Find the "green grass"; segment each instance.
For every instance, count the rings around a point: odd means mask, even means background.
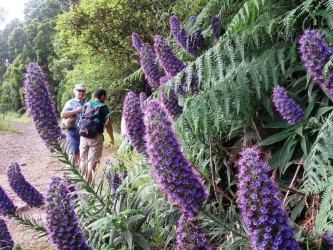
[[[15,122],[21,122],[28,123],[32,120],[28,117],[27,113],[26,113],[22,115],[18,113],[14,112],[8,112],[6,116],[5,117],[8,121]]]
[[[11,127],[9,122],[3,119],[0,119],[0,131],[13,131],[13,129]]]
[[[30,122],[30,119],[26,114],[22,115],[18,113],[14,112],[8,112],[6,115],[0,114],[0,131],[15,132],[20,132],[18,131],[12,127],[10,123],[13,122],[21,122],[26,123]]]

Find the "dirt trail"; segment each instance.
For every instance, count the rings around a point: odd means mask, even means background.
[[[65,166],[63,163],[59,162],[55,156],[51,154],[39,136],[32,123],[13,122],[11,126],[19,132],[0,132],[0,184],[14,202],[14,203],[23,213],[36,219],[45,218],[45,213],[43,208],[38,209],[27,207],[26,204],[19,199],[9,186],[6,173],[7,167],[12,161],[17,161],[21,166],[22,171],[27,180],[31,183],[44,195],[50,181],[50,177],[53,175],[60,175],[55,172]],[[8,227],[13,239],[16,244],[20,244],[23,250],[44,250],[55,249],[55,247],[51,245],[46,237],[38,239],[36,238],[37,234],[35,231],[25,229],[13,219],[4,218]],[[108,154],[107,150],[104,150],[103,155]]]

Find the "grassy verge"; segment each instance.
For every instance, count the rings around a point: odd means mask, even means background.
[[[0,115],[0,131],[15,132],[19,132],[11,126],[11,122],[22,122],[26,123],[30,122],[30,119],[26,114],[22,115],[19,114],[14,112],[9,112],[5,115]]]

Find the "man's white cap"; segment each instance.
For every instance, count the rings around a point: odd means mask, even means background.
[[[74,89],[77,90],[86,90],[86,86],[82,84],[76,84]]]

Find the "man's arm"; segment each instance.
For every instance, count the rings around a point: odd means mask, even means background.
[[[114,145],[114,140],[113,131],[112,122],[110,118],[108,116],[106,119],[105,127],[109,135],[111,140],[110,141],[111,144]]]
[[[82,106],[80,106],[72,110],[62,111],[60,115],[62,119],[63,118],[67,118],[77,114],[77,113],[81,112],[82,108]]]

